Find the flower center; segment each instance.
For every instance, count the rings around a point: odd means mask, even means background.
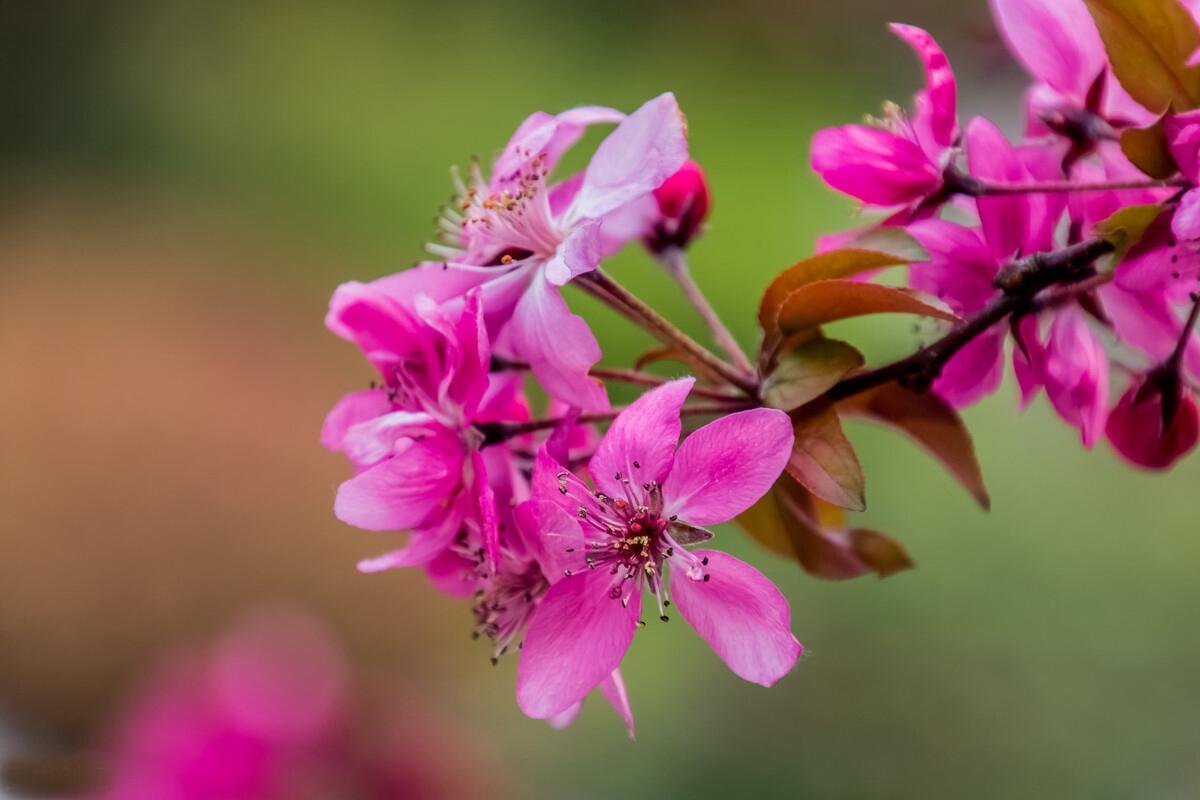
[[[537,604],[549,588],[549,583],[536,562],[514,560],[503,563],[500,571],[487,577],[482,588],[475,593],[473,611],[476,623],[475,637],[486,635],[494,644],[492,659],[493,664],[508,651],[513,642],[522,635]]]
[[[519,153],[520,165],[510,176],[494,176],[491,185],[484,180],[477,162],[472,162],[470,179],[465,183],[455,171],[453,177],[457,194],[451,207],[447,207],[437,222],[444,243],[435,243],[427,246],[430,252],[449,259],[477,265],[506,266],[531,255],[548,258],[555,253],[563,237],[552,212],[547,182],[549,171],[546,165],[546,155],[526,150]]]

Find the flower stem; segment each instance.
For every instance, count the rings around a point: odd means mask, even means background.
[[[518,435],[554,429],[567,420],[567,417],[550,417],[518,422],[490,422],[476,423],[475,427],[484,435],[484,446],[501,443]],[[754,404],[744,399],[731,402],[700,403],[683,406],[680,410],[681,416],[698,415],[716,415],[745,410]],[[618,407],[607,411],[582,414],[575,419],[575,424],[583,424],[612,421],[625,407]]]
[[[1191,185],[1183,178],[1156,179],[1137,179],[1091,182],[1062,181],[1008,182],[977,178],[951,168],[946,175],[946,185],[952,192],[973,197],[1021,195],[1028,194],[1052,194],[1099,191],[1110,191],[1185,187]]]
[[[729,357],[737,368],[746,375],[754,375],[753,367],[727,326],[722,322],[717,313],[692,277],[688,265],[685,251],[679,247],[668,247],[658,257],[666,270],[677,282],[686,297],[710,329],[714,341]]]
[[[652,387],[657,387],[673,379],[636,370],[601,367],[594,367],[589,372],[590,376],[603,380],[620,382]],[[492,372],[507,371],[527,371],[531,368],[527,363],[508,359],[493,355],[490,368]],[[744,398],[718,390],[695,385],[689,393],[693,396],[717,400],[739,401]]]
[[[700,365],[752,397],[757,397],[759,387],[756,381],[721,359],[693,339],[659,314],[601,270],[597,269],[592,272],[579,276],[574,282],[596,297],[613,307],[650,332],[666,344],[677,346]]]

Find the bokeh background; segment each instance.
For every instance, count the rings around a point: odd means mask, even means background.
[[[737,333],[749,343],[757,294],[776,271],[809,253],[816,235],[854,225],[854,208],[807,172],[807,139],[817,127],[854,120],[889,98],[906,102],[920,79],[912,56],[883,29],[890,18],[926,25],[946,46],[960,78],[965,113],[986,113],[1017,130],[1022,77],[997,42],[983,0],[845,0],[558,3],[208,3],[64,1],[0,3],[0,665],[0,748],[12,797],[51,786],[97,745],[144,674],[174,648],[211,639],[258,603],[283,601],[307,609],[333,627],[357,667],[412,699],[408,713],[456,733],[448,754],[459,769],[477,773],[489,797],[605,798],[722,797],[1194,797],[1200,795],[1200,549],[1196,524],[1200,458],[1158,477],[1124,468],[1103,444],[1089,454],[1041,401],[1019,415],[1012,386],[968,412],[995,507],[985,515],[924,454],[885,430],[853,428],[869,478],[868,523],[905,541],[919,568],[885,581],[818,582],[727,528],[720,544],[759,565],[787,593],[806,654],[796,671],[770,692],[738,681],[684,625],[650,625],[625,662],[640,734],[633,744],[609,709],[595,702],[563,733],[522,717],[513,700],[514,659],[491,668],[466,608],[431,591],[416,572],[358,576],[352,564],[403,539],[344,527],[331,516],[331,499],[346,466],[316,443],[322,415],[339,395],[371,378],[355,351],[321,327],[327,296],[339,281],[375,277],[414,263],[450,190],[447,166],[496,152],[526,113],[594,102],[628,108],[671,88],[689,115],[693,155],[706,166],[716,199],[709,232],[692,250],[693,270]],[[697,334],[693,318],[645,256],[631,247],[611,270]],[[568,299],[594,322],[612,365],[628,365],[649,340],[575,292]],[[921,339],[909,321],[878,318],[845,330],[876,360],[904,354]]]

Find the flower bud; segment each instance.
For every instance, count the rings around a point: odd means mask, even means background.
[[[1133,464],[1147,469],[1164,470],[1195,447],[1200,436],[1200,417],[1195,400],[1184,388],[1179,380],[1160,380],[1152,375],[1137,382],[1126,391],[1108,418],[1106,433],[1115,450]]]
[[[653,192],[660,215],[646,238],[646,245],[652,252],[659,253],[671,247],[684,248],[696,236],[710,209],[711,201],[709,189],[702,169],[696,162],[689,160],[684,165]]]

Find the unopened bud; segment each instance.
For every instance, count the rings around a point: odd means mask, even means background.
[[[685,248],[698,233],[709,212],[711,205],[711,196],[702,168],[695,162],[690,160],[653,192],[660,215],[646,239],[646,245],[653,252],[659,253],[670,247]]]
[[[1195,400],[1179,380],[1163,380],[1152,374],[1130,386],[1108,417],[1106,433],[1115,450],[1133,464],[1147,469],[1164,470],[1194,448],[1200,438],[1200,417]]]

